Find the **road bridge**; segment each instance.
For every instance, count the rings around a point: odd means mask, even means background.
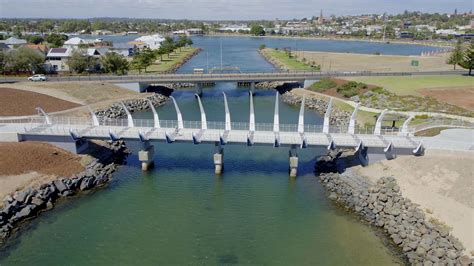
[[[253,97],[250,92],[249,122],[232,122],[225,93],[222,94],[225,106],[225,121],[220,122],[208,121],[200,98],[196,93],[196,98],[199,105],[201,117],[201,121],[184,121],[177,102],[171,96],[176,112],[177,120],[160,120],[154,107],[150,101],[150,107],[153,113],[153,119],[134,119],[123,103],[122,105],[127,115],[127,119],[99,119],[92,110],[90,118],[50,116],[38,107],[41,116],[18,119],[0,119],[0,139],[13,141],[36,140],[51,142],[71,142],[77,152],[84,150],[88,139],[139,140],[143,143],[143,147],[139,154],[139,158],[142,163],[142,168],[146,170],[153,165],[154,147],[152,143],[158,141],[169,143],[180,142],[187,142],[196,144],[211,143],[216,145],[216,151],[214,155],[215,170],[216,174],[220,174],[223,168],[223,147],[230,144],[251,146],[256,145],[269,145],[276,148],[285,146],[290,148],[290,176],[296,176],[298,164],[297,149],[303,149],[312,146],[321,146],[331,150],[340,147],[350,147],[355,148],[362,163],[368,160],[368,149],[384,153],[387,159],[394,159],[397,153],[411,153],[415,155],[423,155],[424,149],[422,142],[411,134],[408,127],[412,117],[406,121],[401,129],[383,128],[382,124],[386,111],[381,113],[374,128],[365,128],[357,126],[356,121],[358,108],[355,109],[347,126],[335,127],[329,124],[333,100],[330,101],[324,117],[323,125],[309,125],[304,122],[305,99],[302,101],[297,124],[292,125],[280,124],[279,117],[279,95],[277,91],[275,98],[274,123],[256,123],[253,102]]]
[[[463,70],[458,71],[435,71],[425,72],[421,71],[409,72],[376,72],[364,71],[342,72],[327,72],[307,71],[267,72],[259,73],[255,72],[241,73],[219,73],[197,74],[154,74],[132,75],[125,75],[121,76],[115,75],[99,75],[77,76],[48,76],[48,82],[67,82],[96,81],[116,83],[138,83],[141,93],[149,86],[155,84],[184,83],[192,83],[196,85],[196,92],[201,96],[202,88],[202,84],[206,84],[218,82],[231,82],[250,83],[251,92],[255,87],[255,83],[261,82],[280,81],[285,82],[292,81],[296,81],[302,84],[309,85],[308,81],[316,81],[326,77],[348,77],[371,76],[407,76],[430,75],[455,75],[468,74]],[[4,76],[0,78],[0,83],[17,82],[27,80],[23,78]]]

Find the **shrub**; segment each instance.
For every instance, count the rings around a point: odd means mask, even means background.
[[[349,98],[353,96],[358,95],[360,89],[363,85],[363,83],[358,83],[354,81],[351,81],[337,88],[337,92],[341,94],[345,97]]]
[[[314,83],[310,88],[310,90],[321,92],[323,92],[329,89],[336,87],[337,85],[332,79],[328,78],[323,78],[318,82]]]

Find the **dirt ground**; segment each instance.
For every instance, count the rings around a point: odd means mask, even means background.
[[[425,156],[420,157],[406,156],[400,156],[394,160],[388,161],[381,161],[367,167],[357,167],[356,170],[362,175],[374,181],[383,176],[394,176],[398,183],[404,196],[416,203],[424,210],[428,217],[445,224],[452,229],[451,233],[462,241],[468,254],[474,254],[474,209],[474,183],[473,179],[474,167],[474,152],[458,152],[427,150]]]
[[[86,105],[100,102],[108,100],[118,100],[139,95],[139,93],[125,89],[110,83],[104,82],[103,83],[99,82],[19,82],[12,84],[0,84],[0,88],[9,88],[30,91],[48,95],[57,98],[82,105]]]
[[[383,55],[371,55],[363,54],[341,53],[317,52],[302,51],[297,52],[298,58],[306,58],[306,61],[313,62],[321,66],[321,71],[368,71],[391,72],[416,71],[438,71],[453,70],[452,66],[446,64],[447,54],[442,54],[435,56],[424,57],[418,56],[405,56]],[[411,66],[412,60],[416,60],[420,63],[418,67]]]
[[[26,91],[8,88],[0,88],[0,116],[15,116],[32,115],[37,114],[36,107],[41,107],[47,112],[53,112],[65,110],[80,106],[79,104],[67,101],[47,95],[29,91]]]
[[[453,87],[451,88],[435,88],[425,89],[421,90],[421,94],[425,96],[429,96],[434,98],[441,102],[444,102],[465,108],[468,110],[474,111],[474,87]]]
[[[7,195],[15,191],[23,189],[27,187],[39,185],[55,179],[58,177],[70,176],[84,170],[83,162],[84,158],[80,156],[72,154],[49,144],[38,142],[26,142],[14,143],[0,142],[0,202]]]

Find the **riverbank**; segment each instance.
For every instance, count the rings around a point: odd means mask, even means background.
[[[295,57],[290,57],[285,51],[274,49],[266,48],[264,49],[259,49],[259,53],[271,64],[276,68],[280,70],[286,71],[290,70],[309,71],[319,71],[318,65],[312,65],[308,62],[303,62],[299,60]]]
[[[29,146],[27,150],[30,156],[38,155],[31,146],[41,146],[42,155],[30,159],[32,163],[23,163],[25,153],[18,152],[9,154],[11,156],[18,154],[19,158],[10,158],[12,167],[25,174],[13,178],[2,174],[0,180],[8,183],[9,190],[3,201],[3,207],[0,211],[0,246],[3,246],[9,237],[15,234],[21,227],[25,221],[35,218],[43,212],[52,209],[54,205],[62,200],[105,185],[112,179],[112,174],[118,165],[122,164],[128,152],[123,142],[119,141],[114,143],[100,142],[90,142],[86,155],[79,157],[53,147],[47,144],[19,143],[8,143],[7,146]],[[40,162],[48,161],[48,152],[53,151],[54,160],[50,163],[54,164],[64,160],[72,160],[76,162],[73,169],[64,169],[68,164],[51,169]],[[33,171],[39,171],[39,175],[34,178],[24,178]],[[82,161],[83,166],[78,165],[77,161]],[[5,192],[5,187],[2,187],[2,192]],[[17,181],[23,178],[24,182]],[[48,172],[51,175],[45,176]],[[61,175],[66,174],[70,176]]]
[[[397,173],[393,176],[382,174],[372,175],[372,180],[367,179],[350,168],[343,173],[345,166],[354,165],[358,160],[357,155],[353,150],[345,150],[331,151],[326,155],[318,158],[315,165],[315,171],[323,185],[328,191],[330,199],[361,216],[366,221],[376,227],[381,228],[400,249],[411,264],[423,263],[431,264],[436,263],[452,265],[458,263],[466,266],[470,260],[468,256],[464,254],[463,244],[449,232],[449,228],[443,224],[427,218],[426,214],[418,205],[405,195],[399,184]],[[419,160],[410,156],[409,160]]]
[[[164,55],[159,59],[154,62],[151,66],[147,67],[146,73],[154,73],[167,74],[174,73],[182,66],[186,63],[196,55],[200,53],[202,50],[201,48],[189,47],[178,49],[174,51],[168,55]],[[130,74],[138,74],[138,71],[130,71]]]

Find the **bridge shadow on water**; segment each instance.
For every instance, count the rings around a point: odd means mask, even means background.
[[[224,176],[228,173],[235,173],[251,175],[253,173],[259,173],[267,175],[280,174],[284,174],[288,173],[289,167],[288,147],[274,148],[270,146],[257,146],[251,147],[235,145],[224,146],[224,170],[222,176]],[[152,143],[155,147],[155,156],[154,158],[155,166],[149,173],[157,171],[179,169],[185,171],[202,171],[214,174],[214,165],[213,161],[214,145],[210,144],[203,144],[197,145],[181,143],[165,144],[167,143]],[[298,151],[299,158],[298,175],[302,176],[314,173],[315,160],[319,156],[325,154],[324,148],[310,148]],[[141,165],[138,159],[138,151],[140,147],[140,143],[136,142],[131,142],[126,144],[132,153],[127,160],[127,166],[140,168]]]

